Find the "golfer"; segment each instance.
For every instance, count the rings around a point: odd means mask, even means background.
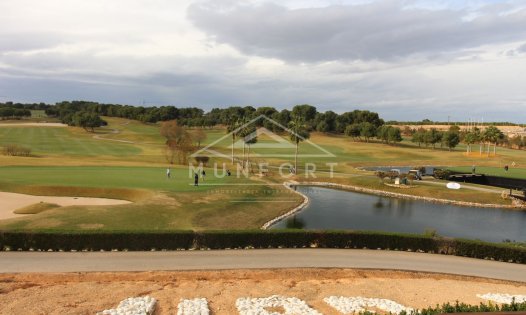
[[[205,179],[206,173],[204,169],[203,169],[201,173],[202,180],[205,181]]]
[[[170,168],[167,168],[166,173],[167,178],[170,179],[171,175],[171,171]]]
[[[198,174],[196,173],[195,172],[194,179],[194,186],[198,186],[199,178]]]

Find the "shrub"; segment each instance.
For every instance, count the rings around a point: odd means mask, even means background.
[[[13,144],[9,144],[11,145],[6,145],[3,149],[3,154],[9,156],[22,156],[27,157],[31,156],[31,149],[26,147],[20,146]]]
[[[518,303],[514,301],[512,303],[499,305],[494,303],[488,302],[487,304],[481,303],[478,305],[471,305],[463,303],[456,301],[455,304],[445,303],[441,305],[436,305],[436,307],[429,307],[425,309],[419,310],[415,310],[409,313],[404,311],[399,314],[402,315],[418,315],[416,314],[425,315],[430,315],[452,313],[472,313],[476,312],[480,313],[485,312],[497,312],[526,311],[526,302]]]
[[[439,169],[435,169],[433,175],[434,177],[438,179],[447,180],[451,174],[451,171],[447,170]]]

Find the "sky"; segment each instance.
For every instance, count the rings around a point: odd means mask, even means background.
[[[195,106],[207,109],[237,105],[273,106],[279,109],[290,108],[297,104],[314,104],[320,111],[331,110],[340,113],[356,109],[375,110],[385,119],[407,120],[464,121],[472,120],[526,122],[526,0],[497,1],[493,0],[281,0],[89,0],[0,0],[0,101],[53,103],[65,100],[88,100],[100,102],[150,106],[158,105]]]

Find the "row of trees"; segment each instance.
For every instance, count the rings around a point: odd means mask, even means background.
[[[94,102],[78,101],[62,102],[46,108],[46,115],[63,118],[70,114],[82,111],[96,114],[100,116],[119,117],[151,123],[162,121],[178,120],[179,125],[193,127],[210,127],[218,125],[229,125],[232,120],[244,119],[249,120],[264,115],[278,123],[277,125],[265,120],[256,122],[258,127],[264,127],[275,132],[283,131],[281,126],[287,127],[294,117],[302,117],[306,128],[310,131],[317,131],[329,133],[344,133],[346,127],[350,124],[356,124],[368,122],[377,128],[385,123],[377,113],[364,110],[359,110],[338,114],[332,111],[318,112],[316,107],[307,104],[294,106],[291,110],[284,109],[279,111],[273,107],[263,107],[255,108],[251,106],[233,106],[226,108],[215,108],[205,113],[202,109],[193,107],[185,108],[179,108],[172,106],[151,107],[133,106],[113,104],[102,104]]]
[[[345,130],[345,134],[355,139],[362,140],[362,139],[368,142],[375,137],[379,140],[387,144],[402,142],[401,128],[386,125],[376,126],[368,122],[363,122],[361,123],[356,123],[348,125]]]
[[[18,119],[26,117],[31,117],[31,111],[27,109],[22,108],[4,107],[0,107],[0,119]]]
[[[457,146],[460,142],[460,131],[458,126],[452,126],[446,131],[441,131],[435,128],[425,129],[421,128],[415,131],[412,136],[412,142],[417,143],[419,147],[423,144],[427,147],[432,146],[434,150],[438,143],[441,147],[446,146],[450,151]]]
[[[421,128],[412,132],[412,142],[417,143],[420,147],[423,143],[427,147],[431,145],[434,149],[438,143],[441,147],[445,146],[450,150],[457,146],[461,141],[467,145],[466,149],[468,154],[472,152],[472,145],[479,143],[479,153],[482,154],[484,150],[489,156],[491,145],[493,145],[493,153],[496,154],[496,150],[497,144],[506,136],[495,126],[492,125],[482,130],[476,127],[469,130],[461,131],[458,126],[452,126],[446,131],[441,131],[435,128],[425,129]]]
[[[63,114],[65,115],[61,117],[61,121],[66,124],[70,126],[74,126],[81,127],[88,131],[94,132],[94,128],[103,126],[108,124],[97,114],[92,112],[81,111],[79,112],[68,112]]]
[[[467,147],[467,152],[468,154],[472,152],[472,145],[479,142],[479,153],[482,154],[484,149],[487,147],[486,153],[489,155],[491,146],[493,143],[493,154],[496,154],[496,149],[498,141],[504,138],[504,134],[495,126],[489,126],[483,131],[476,127],[464,133],[463,138],[464,143],[466,143]]]

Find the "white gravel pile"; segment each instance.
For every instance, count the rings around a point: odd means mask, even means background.
[[[178,310],[177,315],[209,315],[209,309],[207,300],[204,298],[196,298],[191,300],[187,299],[182,299],[178,305]]]
[[[526,302],[526,295],[516,295],[504,294],[492,293],[488,293],[486,294],[477,294],[477,297],[487,300],[499,303],[503,303],[508,304],[512,303],[513,298],[514,298],[516,303],[519,303]]]
[[[156,301],[154,298],[147,296],[144,297],[139,297],[129,298],[121,301],[116,309],[105,310],[101,312],[97,313],[97,315],[152,315],[155,309]]]
[[[332,307],[344,314],[349,314],[361,312],[368,311],[374,312],[374,309],[369,308],[374,308],[388,312],[394,314],[398,314],[403,311],[410,312],[414,309],[406,307],[395,302],[391,300],[375,298],[353,297],[332,296],[324,298],[324,301]]]
[[[287,297],[276,295],[265,298],[237,298],[236,305],[240,315],[279,315],[283,314],[288,315],[321,315],[321,314],[307,305],[306,302],[294,297]],[[275,308],[279,308],[281,307],[284,309],[285,313],[272,312],[266,309]]]

